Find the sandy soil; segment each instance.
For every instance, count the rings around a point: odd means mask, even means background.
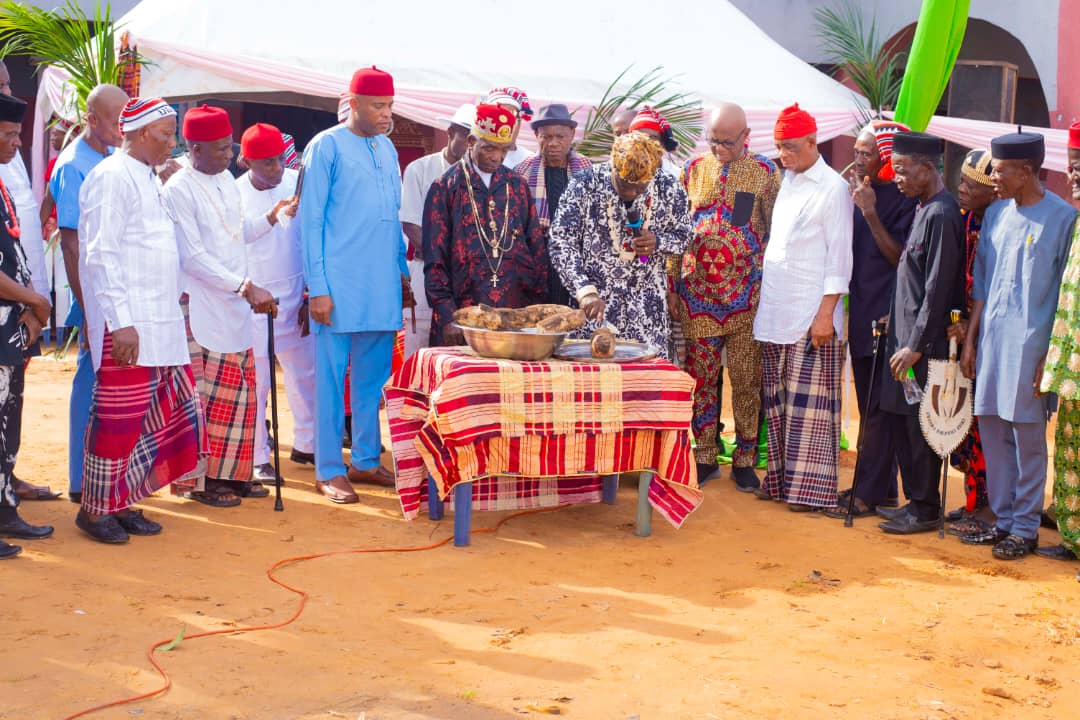
[[[1080,587],[1075,567],[1034,558],[1011,564],[995,562],[988,551],[929,535],[898,539],[882,535],[868,518],[845,530],[841,521],[791,514],[784,507],[737,493],[726,476],[708,485],[705,504],[678,532],[657,517],[651,539],[633,536],[634,483],[624,481],[617,506],[583,506],[511,520],[497,535],[478,535],[470,549],[446,547],[423,553],[337,556],[288,567],[279,576],[312,594],[306,610],[294,624],[279,630],[187,641],[159,655],[174,684],[166,695],[96,714],[100,718],[314,719],[319,718],[499,720],[552,713],[595,720],[711,718],[1059,718],[1080,707]],[[313,471],[286,463],[285,513],[273,513],[271,500],[247,501],[238,509],[218,510],[167,496],[147,501],[148,514],[166,524],[165,534],[113,548],[92,543],[73,526],[75,508],[66,501],[24,504],[24,518],[58,526],[54,539],[24,543],[24,555],[1,565],[0,718],[61,718],[92,705],[153,689],[160,684],[144,655],[151,642],[186,632],[284,620],[296,606],[296,596],[266,581],[265,568],[280,558],[337,549],[422,546],[451,534],[451,522],[403,521],[394,495],[363,490],[361,505],[334,508],[311,491]],[[67,401],[73,364],[40,360],[30,370],[19,476],[66,490]],[[488,527],[502,516],[478,513],[473,527]],[[951,479],[950,507],[960,502],[960,478]]]

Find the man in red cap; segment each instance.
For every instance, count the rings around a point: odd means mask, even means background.
[[[314,337],[303,334],[298,321],[304,294],[303,260],[298,223],[293,221],[297,206],[296,190],[298,172],[286,167],[288,145],[285,136],[273,125],[257,123],[245,131],[241,139],[240,165],[248,170],[236,180],[245,222],[265,227],[259,219],[273,216],[275,220],[262,237],[248,247],[248,271],[252,279],[278,299],[278,315],[274,323],[275,354],[284,371],[286,392],[294,421],[291,461],[302,464],[314,464],[314,396],[315,392]],[[270,374],[266,317],[252,314],[256,378],[255,479],[265,482],[274,480],[266,427],[266,403],[269,390]]]
[[[908,127],[893,121],[875,120],[866,125],[856,138],[854,167],[849,182],[855,209],[853,213],[853,267],[850,285],[848,335],[852,372],[860,416],[860,456],[856,471],[858,475],[854,511],[856,517],[872,515],[877,505],[896,506],[898,495],[896,461],[887,414],[880,407],[879,380],[884,376],[886,356],[882,346],[875,359],[874,345],[880,341],[873,331],[874,323],[888,317],[900,256],[914,219],[917,200],[904,196],[892,180],[895,176],[891,162],[893,136]],[[830,517],[846,517],[849,490],[840,495],[839,506],[825,512]],[[871,374],[876,378],[874,388],[870,387]]]
[[[382,466],[378,409],[383,385],[389,377],[394,339],[402,324],[403,287],[409,282],[405,251],[399,219],[401,186],[397,152],[386,134],[391,127],[394,87],[391,75],[373,67],[358,70],[351,79],[348,120],[317,135],[305,150],[299,216],[313,332],[316,336],[316,394],[315,452],[317,489],[333,503],[354,503],[359,500],[349,481],[392,487],[395,478]],[[341,443],[344,427],[344,385],[347,366],[350,370],[350,403],[352,407],[351,459],[348,468],[343,461]]]
[[[277,220],[278,207],[250,221],[242,216],[239,191],[228,169],[233,157],[233,132],[227,112],[220,108],[204,105],[186,111],[182,131],[188,146],[190,164],[174,174],[163,191],[176,222],[186,302],[191,360],[205,414],[210,453],[204,481],[173,485],[175,491],[189,490],[191,498],[213,507],[237,506],[241,497],[265,497],[270,491],[252,479],[255,423],[255,375],[251,313],[274,312],[273,295],[253,283],[249,275],[246,244],[266,234]]]
[[[815,119],[796,104],[781,111],[773,133],[785,173],[774,207],[770,239],[765,251],[759,306],[754,323],[754,337],[762,343],[763,395],[767,424],[768,472],[757,497],[787,502],[791,511],[815,511],[836,505],[839,460],[841,377],[844,353],[842,296],[847,294],[852,264],[852,232],[853,204],[846,181],[819,156],[816,139],[817,128]]]
[[[431,345],[464,345],[461,331],[451,325],[454,310],[478,304],[516,308],[547,301],[549,262],[540,224],[525,179],[503,165],[517,125],[517,116],[498,105],[485,103],[478,105],[465,157],[430,186],[423,221],[423,249],[425,260],[425,288],[433,310]]]

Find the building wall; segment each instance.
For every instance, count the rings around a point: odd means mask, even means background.
[[[1020,77],[1037,77],[1041,80],[1047,104],[1053,117],[1059,101],[1059,82],[1066,83],[1071,98],[1080,95],[1080,73],[1068,72],[1059,64],[1059,31],[1047,32],[1047,28],[1058,28],[1062,34],[1069,27],[1080,28],[1080,0],[1026,0],[1020,4],[1015,0],[971,0],[969,16],[997,25],[1017,38],[1030,56],[1031,63],[1020,63]],[[840,0],[731,0],[733,4],[788,50],[810,63],[826,63],[827,59],[814,32],[814,11],[821,7],[838,7]],[[880,38],[889,38],[917,20],[922,0],[859,0],[866,18],[875,17]],[[993,54],[996,46],[994,38],[965,47],[964,55],[971,59],[989,60],[995,57],[976,57],[972,54]],[[1062,48],[1074,53],[1080,52],[1074,43],[1063,42]],[[1071,26],[1064,21],[1067,14],[1072,20]]]

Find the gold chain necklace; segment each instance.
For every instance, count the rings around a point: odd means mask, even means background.
[[[502,231],[498,234],[498,226],[494,216],[495,202],[493,197],[488,199],[488,226],[491,232],[489,237],[481,221],[472,186],[470,167],[467,157],[463,157],[460,162],[464,171],[467,190],[476,229],[482,241],[481,245],[487,263],[492,273],[492,284],[496,289],[498,285],[498,272],[505,256],[512,248],[518,233],[517,229],[512,233],[509,244],[503,247],[506,238],[509,220],[510,189],[507,185]],[[494,172],[491,179],[494,180]]]

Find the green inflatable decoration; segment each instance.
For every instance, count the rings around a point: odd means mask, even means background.
[[[954,67],[966,30],[970,0],[924,0],[922,6],[897,103],[895,119],[906,124],[914,131],[925,131],[942,97]]]

